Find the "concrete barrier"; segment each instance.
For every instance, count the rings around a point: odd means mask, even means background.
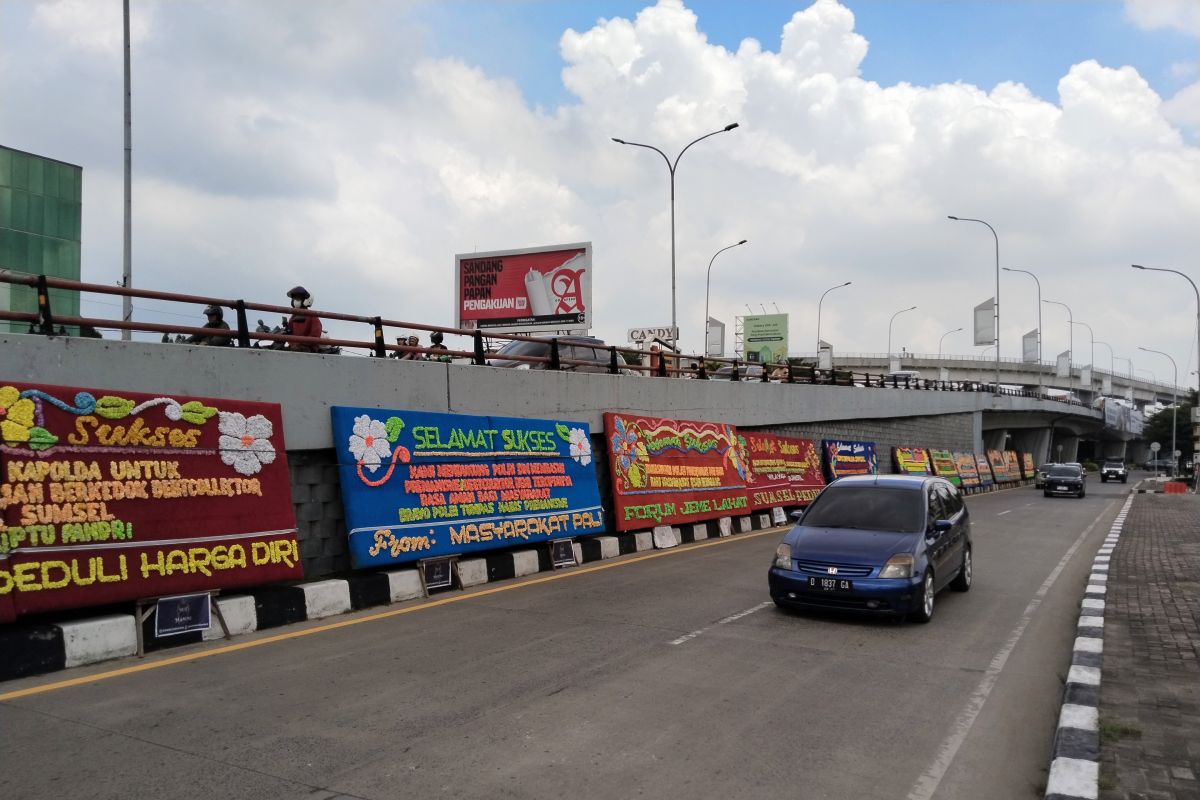
[[[351,610],[349,586],[346,580],[333,579],[304,584],[300,587],[304,591],[306,615],[307,619],[312,620],[345,613]]]
[[[64,648],[65,661],[64,666],[68,668],[133,655],[137,652],[137,638],[135,617],[131,614],[120,614],[60,623]]]

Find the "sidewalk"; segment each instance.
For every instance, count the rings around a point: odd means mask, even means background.
[[[1145,494],[1135,497],[1111,561],[1108,584],[1100,706],[1100,800],[1200,800],[1200,496]]]

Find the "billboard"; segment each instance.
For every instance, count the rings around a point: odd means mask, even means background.
[[[958,487],[964,485],[957,470],[955,457],[950,451],[930,449],[929,454],[933,474],[946,479]]]
[[[1003,451],[988,449],[987,456],[995,481],[999,483],[1007,482],[1016,479],[1011,475],[1010,477],[1008,464],[1005,452]]]
[[[961,480],[961,485],[966,488],[978,488],[981,483],[977,460],[973,452],[957,452],[953,453],[956,470]]]
[[[1006,450],[1004,455],[1007,471],[1008,481],[1018,481],[1022,479],[1022,469],[1021,460],[1016,451]]]
[[[754,363],[775,363],[778,359],[787,357],[788,343],[788,314],[763,314],[743,317],[744,356],[747,361]]]
[[[749,466],[745,443],[731,425],[609,413],[605,413],[604,418],[611,476],[616,530],[636,530],[661,525],[677,525],[745,512],[749,508],[746,491]]]
[[[994,311],[995,303],[993,297],[974,307],[973,342],[975,346],[992,345],[995,341],[995,322]]]
[[[1022,467],[1021,470],[1023,478],[1028,479],[1035,477],[1036,473],[1036,467],[1032,453],[1024,452],[1020,454]]]
[[[219,399],[147,394],[119,390],[12,383],[0,383],[0,423],[3,472],[0,476],[0,623],[24,614],[303,578],[279,405]]]
[[[822,444],[824,467],[827,483],[849,475],[878,474],[877,456],[874,442],[846,440],[824,440]]]
[[[1039,360],[1039,345],[1038,341],[1039,331],[1035,328],[1025,334],[1022,338],[1022,360],[1026,363],[1037,363]]]
[[[420,559],[544,541],[603,530],[603,519],[587,423],[334,406],[331,412],[351,560],[355,568],[375,567]]]
[[[992,486],[996,482],[986,453],[976,453],[974,455],[980,486],[985,488]]]
[[[715,318],[709,317],[708,322],[706,349],[705,353],[708,357],[719,358],[724,356],[726,328],[725,323]]]
[[[813,441],[770,434],[751,432],[739,432],[739,437],[745,440],[749,464],[747,491],[750,510],[770,507],[808,505],[824,486],[820,452]]]
[[[931,475],[931,467],[928,453],[924,449],[907,447],[893,447],[893,456],[896,468],[901,474]]]
[[[457,327],[486,329],[501,332],[563,331],[584,332],[592,327],[592,246],[590,242],[533,248],[455,255],[455,318]]]

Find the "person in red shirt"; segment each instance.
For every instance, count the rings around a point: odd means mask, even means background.
[[[292,308],[297,311],[287,320],[285,333],[289,335],[320,338],[322,334],[322,325],[319,317],[301,312],[312,307],[313,302],[311,294],[302,286],[296,286],[288,292]],[[287,346],[288,350],[299,352],[317,352],[318,345],[314,344],[289,342]]]

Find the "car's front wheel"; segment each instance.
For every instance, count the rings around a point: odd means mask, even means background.
[[[971,548],[968,546],[964,548],[963,560],[958,574],[949,586],[956,591],[966,592],[970,589],[973,577],[973,572],[972,553]]]
[[[935,597],[935,591],[934,576],[931,569],[926,569],[925,576],[922,587],[922,594],[919,608],[910,615],[913,621],[923,624],[928,623],[932,618],[934,609]]]

